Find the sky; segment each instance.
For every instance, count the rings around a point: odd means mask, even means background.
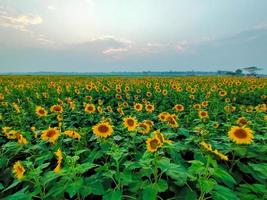
[[[235,70],[242,67],[257,66],[263,69],[262,73],[267,73],[267,0],[261,0],[142,0],[19,0],[0,0],[0,72],[34,72],[43,71],[66,72],[97,72],[128,71],[185,71],[189,70],[200,71]]]

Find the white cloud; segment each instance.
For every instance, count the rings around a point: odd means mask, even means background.
[[[103,52],[102,50],[102,53],[107,55],[120,53],[125,52],[129,51],[128,50],[127,48],[108,48],[109,49],[105,49]]]
[[[43,21],[43,20],[40,16],[36,15],[29,14],[21,15],[12,15],[7,12],[8,11],[3,12],[3,10],[0,14],[0,26],[13,28],[16,29],[23,31],[27,31],[29,26],[41,24]]]

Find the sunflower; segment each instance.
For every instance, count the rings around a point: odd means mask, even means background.
[[[55,173],[59,173],[59,172],[61,169],[61,165],[63,158],[61,149],[58,149],[55,153],[55,154],[57,157],[57,165],[55,169],[53,170]]]
[[[17,132],[17,137],[19,145],[20,144],[27,144],[28,142],[26,138],[25,137],[24,138],[22,134],[18,133]]]
[[[68,130],[64,132],[64,134],[72,138],[76,139],[80,139],[81,135],[80,137],[80,134],[75,131],[71,130]]]
[[[145,110],[150,113],[154,111],[155,108],[153,104],[146,104],[145,106]]]
[[[47,116],[47,112],[43,107],[39,106],[37,106],[35,110],[36,114],[40,117],[42,117]]]
[[[168,121],[169,126],[171,126],[173,128],[179,127],[179,126],[176,120],[176,116],[172,115],[169,115],[166,119],[167,123]]]
[[[220,124],[217,122],[215,122],[212,124],[213,128],[217,129],[218,128]]]
[[[201,119],[204,118],[208,118],[208,112],[206,111],[202,111],[204,110],[200,111],[199,112],[198,114]]]
[[[92,131],[93,129],[93,132],[96,136],[105,138],[111,135],[112,135],[113,131],[113,129],[111,125],[107,122],[103,122],[99,123],[93,126]]]
[[[217,150],[213,150],[212,152],[219,157],[220,157],[221,161],[222,160],[228,161],[229,160],[227,155],[225,155]]]
[[[157,151],[157,150],[162,144],[158,138],[156,137],[152,138],[148,138],[146,141],[147,150],[153,153],[153,152]]]
[[[205,149],[208,151],[211,151],[212,153],[212,146],[209,144],[203,141],[199,143],[201,144],[200,145]]]
[[[4,100],[4,96],[1,92],[0,95],[0,100]]]
[[[50,128],[42,132],[41,139],[45,141],[47,141],[51,143],[55,143],[55,141],[59,138],[60,134],[60,131],[56,128]]]
[[[209,103],[208,101],[205,101],[200,104],[204,107],[207,107]]]
[[[161,121],[166,121],[168,116],[169,116],[171,115],[167,112],[161,112],[158,116],[158,117],[160,120]]]
[[[94,104],[86,104],[85,106],[85,110],[84,108],[85,112],[86,112],[90,114],[94,113],[96,109]]]
[[[142,111],[143,105],[139,103],[135,103],[137,104],[134,104],[134,109],[139,112]]]
[[[227,92],[224,90],[223,90],[219,92],[219,96],[221,96],[222,97],[227,95]]]
[[[13,130],[11,130],[7,132],[6,131],[5,135],[7,138],[12,140],[17,139],[17,131]]]
[[[140,123],[139,122],[138,128],[138,132],[142,134],[146,134],[150,132],[150,125],[144,122]]]
[[[107,106],[106,108],[108,112],[113,112],[113,110],[111,106]]]
[[[135,130],[138,125],[138,123],[135,117],[126,117],[123,119],[123,123],[126,129],[127,127],[128,131],[132,131]]]
[[[50,110],[51,112],[62,113],[63,111],[63,109],[61,105],[55,105],[51,106]]]
[[[193,108],[197,110],[201,109],[201,105],[199,104],[195,104],[194,103]]]
[[[155,124],[154,123],[152,120],[144,120],[143,122],[147,124],[151,127]]]
[[[22,165],[20,161],[17,161],[13,166],[13,172],[15,175],[17,179],[22,179],[24,177],[25,169],[23,165]]]
[[[241,126],[245,126],[249,124],[249,123],[245,117],[242,117],[238,118],[236,123],[240,126],[243,127]]]
[[[184,110],[184,106],[180,104],[176,104],[173,109],[175,109],[175,110],[180,112]]]
[[[250,144],[252,141],[254,137],[253,136],[253,131],[249,128],[240,127],[236,126],[232,126],[229,132],[228,133],[228,137],[236,143],[239,144]]]

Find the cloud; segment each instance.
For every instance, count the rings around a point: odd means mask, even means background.
[[[33,26],[39,25],[43,23],[43,19],[41,16],[32,14],[18,13],[17,11],[2,7],[0,7],[0,29],[2,33],[0,35],[1,35],[0,40],[1,44],[5,45],[6,46],[18,46],[16,45],[26,46],[35,45],[52,44],[55,42],[53,42],[47,38],[44,34],[38,33],[34,31]]]
[[[126,52],[129,50],[126,48],[107,48],[109,49],[104,49],[106,50],[102,51],[102,53],[108,55],[116,53],[115,54],[117,53]]]
[[[0,8],[0,26],[5,27],[7,27],[15,29],[22,31],[28,31],[28,29],[30,26],[42,24],[43,23],[43,19],[39,15],[27,14],[19,15],[21,14],[13,14],[2,8]]]

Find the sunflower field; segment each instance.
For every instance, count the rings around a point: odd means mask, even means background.
[[[235,77],[88,77],[54,76],[0,76],[0,199],[12,200],[45,199],[51,200],[68,199],[118,200],[122,199],[165,200],[209,200],[248,200],[267,199],[267,114],[267,97],[267,78]]]

